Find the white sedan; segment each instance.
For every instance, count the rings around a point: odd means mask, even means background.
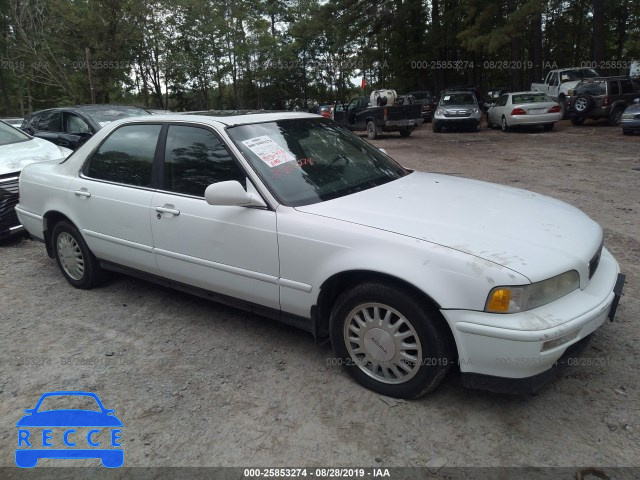
[[[72,152],[68,149],[59,147],[48,141],[32,137],[3,121],[0,121],[0,239],[23,230],[13,209],[18,202],[18,181],[20,173],[23,167],[30,163],[64,159]]]
[[[175,115],[133,118],[108,124],[66,161],[28,166],[20,177],[20,203],[15,210],[32,236],[43,241],[71,286],[88,289],[99,284],[103,269],[116,270],[163,283],[293,324],[320,338],[330,338],[339,363],[361,384],[384,395],[413,399],[436,388],[452,367],[459,365],[466,386],[513,392],[530,391],[546,381],[569,347],[581,343],[615,313],[623,282],[617,262],[603,245],[603,230],[576,207],[527,191],[482,182],[408,170],[360,138],[327,119],[303,113],[266,113],[223,117]]]
[[[551,131],[557,121],[562,120],[562,114],[560,105],[549,97],[544,93],[529,91],[530,92],[515,92],[503,94],[487,112],[487,117],[488,127],[492,129],[495,124],[501,126],[502,130],[506,132],[513,127],[522,126],[531,126],[542,125],[545,131]]]

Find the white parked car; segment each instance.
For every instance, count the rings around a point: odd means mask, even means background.
[[[57,146],[48,141],[32,137],[3,121],[0,121],[0,238],[7,237],[22,230],[14,209],[18,201],[18,179],[21,171],[24,166],[31,163],[64,159],[70,154],[71,150]]]
[[[503,131],[507,131],[513,127],[526,125],[531,126],[542,125],[545,131],[552,131],[556,122],[562,119],[562,113],[561,106],[550,98],[547,94],[538,92],[514,92],[503,94],[487,112],[487,117],[488,127],[491,128],[495,125],[500,125]]]
[[[513,391],[531,390],[543,382],[570,346],[581,342],[614,315],[623,282],[617,262],[603,245],[603,232],[599,225],[571,205],[527,191],[482,182],[408,170],[360,138],[327,119],[304,113],[268,113],[222,117],[174,115],[134,118],[107,125],[64,162],[28,166],[21,176],[18,215],[32,236],[45,242],[50,256],[56,259],[64,276],[76,288],[91,288],[99,283],[102,269],[115,270],[166,283],[233,305],[250,309],[331,339],[339,363],[361,384],[386,396],[413,398],[435,389],[455,363],[459,363],[466,386]]]

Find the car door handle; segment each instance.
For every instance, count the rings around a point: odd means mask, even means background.
[[[91,193],[85,190],[77,190],[79,191],[75,191],[74,194],[79,197],[84,197],[88,198],[91,197]]]
[[[166,213],[171,214],[176,216],[180,214],[180,211],[176,209],[172,208],[157,206],[155,208],[156,212],[161,213]]]

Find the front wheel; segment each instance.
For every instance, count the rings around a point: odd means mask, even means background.
[[[633,133],[634,132],[630,129],[623,129],[622,131],[624,135],[632,135]]]
[[[376,125],[374,121],[371,120],[367,122],[367,137],[371,140],[375,140],[378,136],[378,130]]]
[[[618,126],[620,125],[623,112],[624,109],[620,108],[615,108],[611,113],[608,119],[608,121],[609,125],[614,126]]]
[[[440,124],[437,122],[435,120],[432,124],[432,129],[434,133],[440,133],[442,128]]]
[[[400,136],[404,138],[409,137],[412,131],[408,127],[404,127],[399,130]]]
[[[398,398],[415,398],[434,390],[441,382],[449,370],[453,361],[449,337],[438,311],[414,295],[386,283],[363,283],[342,294],[337,301],[331,314],[330,331],[332,344],[339,361],[358,383],[380,394]]]
[[[60,221],[54,226],[52,234],[52,242],[56,260],[63,274],[69,283],[75,287],[83,289],[89,289],[99,284],[102,278],[102,274],[100,266],[96,258],[89,249],[77,228],[67,221]]]

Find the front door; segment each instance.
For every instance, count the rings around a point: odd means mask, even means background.
[[[162,178],[162,188],[154,194],[150,211],[155,255],[161,275],[180,282],[279,310],[279,264],[275,212],[265,208],[208,205],[203,196],[207,185],[222,181],[237,180],[246,188],[252,188],[244,172],[216,133],[206,127],[187,125],[169,125],[167,133]]]

